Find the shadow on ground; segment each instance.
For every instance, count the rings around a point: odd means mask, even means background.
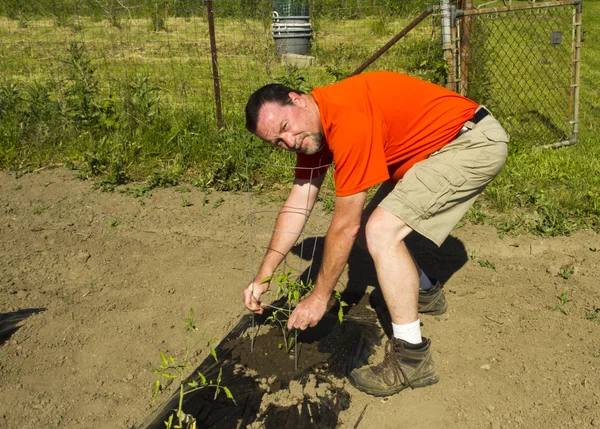
[[[32,315],[47,310],[44,308],[32,308],[30,309],[24,309],[8,313],[0,313],[0,345],[4,344],[22,325],[23,321]]]
[[[405,239],[407,245],[417,263],[430,278],[435,279],[444,284],[468,261],[468,256],[463,242],[454,236],[449,236],[440,248],[429,240],[418,234],[414,233]],[[370,295],[370,305],[375,309],[383,309],[377,312],[380,318],[384,316],[381,312],[386,308],[381,291],[378,285],[377,276],[373,262],[368,252],[355,246],[350,255],[348,262],[348,282],[342,294],[342,300],[349,305],[348,310],[362,299],[368,286],[374,286],[375,290]],[[292,253],[306,260],[312,259],[312,267],[310,271],[310,278],[314,281],[322,263],[325,237],[310,237],[292,248]],[[308,269],[300,276],[307,282]],[[305,250],[311,248],[311,255]],[[300,254],[303,248],[305,254]]]

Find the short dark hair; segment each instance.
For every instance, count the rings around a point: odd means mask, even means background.
[[[303,92],[290,88],[284,85],[275,83],[266,85],[258,89],[249,98],[245,109],[246,119],[246,129],[255,135],[257,126],[259,112],[261,108],[265,103],[272,102],[278,103],[279,105],[284,106],[293,104],[292,100],[289,96],[290,91],[299,94],[303,94]]]

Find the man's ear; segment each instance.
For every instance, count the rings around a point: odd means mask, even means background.
[[[301,96],[298,94],[294,92],[289,92],[289,94],[288,95],[294,104],[299,104],[302,100]]]

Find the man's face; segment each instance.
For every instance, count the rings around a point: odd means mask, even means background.
[[[287,151],[296,152],[302,152],[310,155],[318,152],[322,147],[324,138],[321,129],[319,111],[298,94],[290,93],[293,104],[282,106],[274,102],[265,103],[260,109],[256,132],[257,136],[273,146],[277,146]]]

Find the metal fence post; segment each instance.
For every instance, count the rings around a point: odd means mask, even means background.
[[[468,95],[469,75],[469,66],[471,54],[470,50],[471,26],[472,21],[470,16],[463,16],[460,22],[460,35],[459,52],[460,58],[459,62],[460,66],[459,71],[459,93],[464,96]],[[462,0],[462,5],[461,9],[466,10],[472,9],[472,0]]]
[[[452,91],[455,83],[455,71],[453,66],[452,49],[451,20],[451,9],[449,0],[440,0],[440,7],[442,15],[441,23],[442,29],[442,41],[444,56],[448,66],[448,80],[445,86]]]
[[[576,7],[574,13],[574,34],[572,51],[573,59],[573,67],[571,91],[571,119],[573,126],[573,133],[570,140],[572,144],[578,143],[579,115],[580,75],[582,36],[582,1]]]
[[[212,0],[206,0],[208,21],[209,25],[209,31],[212,62],[213,79],[215,98],[216,112],[217,124],[219,129],[223,128],[223,121],[221,104],[219,71],[217,57],[217,53],[215,33],[214,23],[213,6]]]

